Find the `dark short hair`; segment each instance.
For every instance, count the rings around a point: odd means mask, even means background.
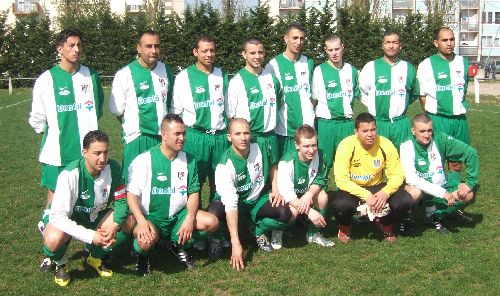
[[[166,115],[165,115],[161,123],[161,130],[163,130],[165,126],[171,123],[171,122],[175,122],[180,124],[184,124],[184,122],[181,116],[177,114],[170,113]]]
[[[434,39],[432,40],[438,40],[439,38],[439,34],[442,32],[440,31],[447,30],[448,30],[452,32],[454,31],[449,27],[445,26],[443,26],[439,28],[434,31]]]
[[[231,133],[232,126],[236,123],[239,122],[245,123],[246,125],[250,127],[250,126],[249,122],[246,119],[242,118],[238,118],[236,117],[229,120],[228,129],[228,133]]]
[[[358,128],[360,123],[367,123],[376,122],[375,117],[371,114],[367,112],[362,112],[364,113],[360,113],[355,119],[355,129],[357,129]]]
[[[340,35],[335,33],[331,34],[329,34],[329,35],[325,37],[324,42],[325,44],[328,41],[332,42],[336,40],[340,40],[340,43],[343,44],[343,41]]]
[[[420,113],[416,115],[415,116],[412,120],[412,124],[413,126],[418,122],[426,124],[430,122],[432,122],[432,120],[427,114],[423,113]]]
[[[81,32],[79,30],[75,29],[63,29],[58,35],[56,40],[56,44],[57,46],[61,46],[66,42],[69,37],[79,37],[82,43],[83,43],[83,36]]]
[[[297,23],[290,23],[285,30],[285,35],[287,35],[289,34],[291,30],[295,29],[300,31],[306,33],[306,30],[301,24]]]
[[[263,44],[262,40],[260,38],[253,36],[245,39],[242,44],[242,51],[245,51],[246,47],[248,44],[252,44],[256,45]]]
[[[160,37],[159,36],[158,32],[155,31],[150,29],[149,29],[145,30],[144,30],[139,33],[137,39],[137,44],[140,44],[141,40],[144,34],[145,35],[151,35]]]
[[[389,29],[385,31],[382,38],[382,41],[384,41],[384,38],[388,36],[395,35],[397,35],[400,43],[401,41],[402,43],[402,40],[400,32],[399,32],[395,30]]]
[[[100,142],[109,143],[109,139],[107,135],[103,132],[98,130],[88,132],[84,137],[83,142],[83,148],[85,149],[89,149],[90,145],[95,142]]]
[[[305,124],[296,129],[296,130],[294,134],[294,140],[296,144],[299,144],[300,142],[300,138],[313,139],[311,138],[317,137],[317,133],[313,127],[309,125]]]
[[[193,45],[193,49],[198,49],[200,43],[203,42],[214,43],[215,45],[215,40],[211,37],[207,35],[201,35],[196,38],[194,43]]]

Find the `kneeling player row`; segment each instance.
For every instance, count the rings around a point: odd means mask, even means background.
[[[328,201],[327,190],[327,169],[321,153],[317,148],[317,136],[313,128],[305,125],[296,130],[295,136],[296,152],[285,155],[281,160],[276,171],[264,150],[252,141],[248,122],[243,119],[232,119],[227,136],[232,145],[222,156],[216,169],[216,194],[209,204],[208,211],[199,210],[199,185],[196,161],[182,150],[185,138],[185,125],[178,115],[168,114],[162,121],[162,143],[139,156],[131,163],[126,191],[116,162],[108,161],[108,140],[106,135],[98,131],[88,132],[83,141],[83,157],[69,165],[60,175],[44,234],[44,252],[47,258],[42,266],[46,271],[55,265],[55,282],[62,286],[68,285],[70,279],[65,267],[67,262],[66,251],[70,238],[74,237],[86,243],[89,253],[86,262],[102,276],[112,276],[108,253],[133,236],[133,247],[137,255],[138,274],[149,274],[149,252],[162,239],[172,242],[172,248],[181,261],[189,266],[193,265],[186,250],[195,243],[210,235],[209,258],[219,259],[224,238],[222,222],[227,222],[231,243],[231,263],[237,270],[244,268],[243,251],[238,232],[238,218],[245,215],[251,222],[256,240],[261,250],[268,251],[281,248],[282,230],[300,215],[306,215],[308,221],[307,242],[333,247],[333,242],[320,235],[320,228],[326,226],[325,214]],[[404,178],[395,148],[386,139],[376,136],[375,120],[368,113],[356,118],[356,134],[341,143],[338,153],[352,149],[350,158],[340,157],[335,165],[336,173],[345,174],[342,170],[337,171],[341,159],[349,160],[352,171],[348,172],[349,181],[336,177],[340,191],[333,200],[335,217],[340,225],[339,238],[343,243],[350,240],[350,221],[359,204],[364,204],[369,217],[382,227],[386,241],[395,242],[392,223],[411,209],[418,194],[413,198],[402,186]],[[388,179],[385,184],[381,179],[384,169]],[[114,198],[114,210],[109,210],[108,205]],[[266,233],[272,233],[272,241],[268,240]],[[127,203],[132,215],[128,216]]]

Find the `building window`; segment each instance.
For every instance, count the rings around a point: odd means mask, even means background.
[[[500,24],[500,12],[495,12],[495,24]]]
[[[495,38],[494,46],[497,47],[499,47],[500,45],[500,39],[499,38]]]
[[[484,47],[492,47],[493,45],[493,37],[491,36],[482,36],[481,39],[481,45]]]
[[[482,23],[491,23],[489,24],[493,23],[493,12],[482,12]]]

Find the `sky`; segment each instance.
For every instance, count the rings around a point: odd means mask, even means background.
[[[221,8],[221,0],[198,0],[198,2],[211,2],[214,8],[215,7]],[[245,7],[250,7],[255,6],[258,4],[258,0],[243,0]],[[186,4],[193,5],[195,4],[196,0],[186,0]]]

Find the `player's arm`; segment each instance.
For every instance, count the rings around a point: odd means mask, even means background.
[[[353,100],[361,97],[361,93],[359,85],[359,75],[360,73],[358,69],[353,66],[352,67],[352,78],[353,88]]]
[[[382,141],[383,139],[381,138],[380,144],[386,155],[385,166],[385,174],[387,178],[387,184],[381,189],[387,196],[387,197],[391,195],[396,192],[403,183],[405,177],[403,168],[400,161],[398,153],[394,145],[388,140]]]
[[[232,249],[231,254],[231,259],[230,259],[232,267],[239,271],[244,268],[243,249],[239,239],[238,228],[238,210],[233,210],[227,211],[226,209],[226,216],[227,224],[231,239],[231,245]]]
[[[460,159],[464,164],[466,168],[466,179],[465,184],[471,190],[477,185],[479,176],[479,157],[477,152],[474,148],[467,144],[459,140],[449,136],[441,133],[435,136],[443,137],[442,142],[446,142],[445,151],[446,159]]]
[[[183,103],[182,105],[183,99],[183,92],[188,91],[190,91],[189,81],[187,75],[187,71],[183,70],[185,71],[182,71],[176,76],[173,87],[173,94],[172,101],[170,109],[170,113],[177,114],[181,114],[183,111]]]
[[[238,85],[237,81],[238,77],[238,75],[234,77],[229,81],[229,85],[226,100],[226,114],[228,118],[235,118],[239,100],[240,89],[244,89],[244,86]]]
[[[417,70],[417,82],[419,86],[419,98],[420,102],[423,112],[426,112],[425,106],[426,102],[426,94],[427,96],[426,86],[431,82],[428,80],[434,77],[427,77],[430,75],[426,75],[425,72],[426,67],[427,67],[425,63],[427,61],[425,61],[421,63],[420,64]]]
[[[42,76],[36,80],[33,90],[32,106],[29,119],[29,123],[36,133],[42,133],[46,131],[47,125],[47,117],[43,99],[45,95],[45,90],[49,90],[50,87],[44,83],[46,79],[43,73]]]
[[[91,69],[91,75],[93,76],[95,85],[94,88],[94,99],[96,103],[97,118],[99,119],[102,118],[103,114],[104,100],[104,92],[103,90],[101,81],[100,76],[97,71]]]
[[[322,80],[321,74],[321,70],[320,66],[317,66],[314,70],[312,77],[312,94],[311,99],[313,103],[313,106],[316,107],[320,101],[326,104],[325,102],[326,98],[324,83],[320,80]]]
[[[368,97],[373,86],[371,84],[371,77],[374,77],[373,69],[374,67],[370,61],[361,71],[359,77],[359,87],[361,94],[361,103],[366,106],[368,106]]]
[[[167,114],[171,105],[173,96],[174,78],[175,77],[173,72],[170,66],[166,65],[165,65],[167,77],[167,84],[168,82],[167,89],[167,100],[166,105],[167,110]]]
[[[199,193],[200,187],[197,170],[196,161],[189,156],[188,157],[188,198],[186,206],[187,212],[186,217],[181,225],[177,234],[179,238],[178,243],[182,245],[186,243],[192,236],[193,231],[195,226],[195,220],[199,206]]]
[[[128,88],[127,84],[132,82],[128,81],[126,74],[125,76],[123,70],[119,70],[115,75],[112,83],[112,87],[109,101],[108,105],[110,112],[116,116],[117,120],[121,123],[126,106],[126,97]]]
[[[410,87],[409,104],[411,104],[418,99],[419,99],[420,95],[420,88],[419,83],[417,77],[416,71],[414,66],[408,63],[408,65],[410,68],[409,75],[408,79],[410,79]]]

